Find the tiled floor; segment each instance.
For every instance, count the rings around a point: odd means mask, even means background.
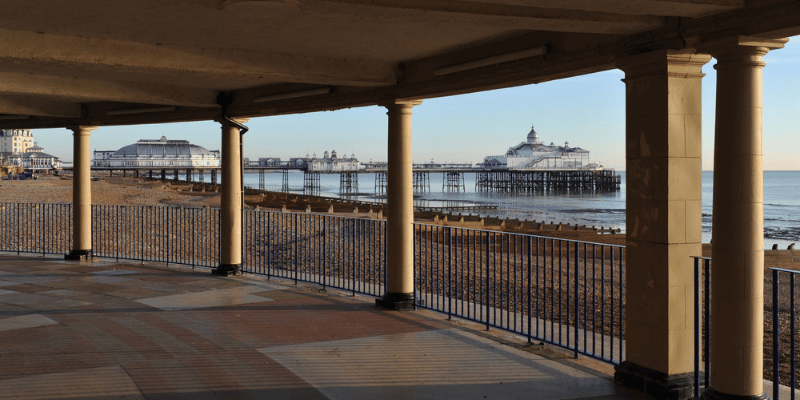
[[[352,297],[336,291],[320,292],[319,287],[248,276],[222,279],[202,270],[195,271],[140,264],[97,261],[88,263],[68,262],[52,258],[0,255],[0,399],[163,399],[411,399],[645,399],[649,397],[613,385],[610,378],[543,357],[518,346],[510,346],[463,323],[449,322],[441,315],[420,311],[401,313],[376,309],[372,297]]]

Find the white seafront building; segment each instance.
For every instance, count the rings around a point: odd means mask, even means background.
[[[185,140],[169,140],[163,136],[157,140],[142,139],[133,144],[125,146],[115,151],[95,150],[91,167],[110,168],[187,168],[220,167],[220,153],[217,149],[211,151],[197,145],[192,144]]]
[[[353,171],[357,171],[363,167],[353,153],[349,158],[345,155],[342,159],[338,157],[336,151],[332,150],[331,152],[325,151],[322,158],[318,158],[315,153],[308,161],[308,171],[317,172]]]
[[[0,161],[4,166],[22,167],[25,171],[38,172],[49,170],[58,169],[62,167],[62,162],[55,156],[45,153],[35,140],[31,130],[23,129],[14,129],[12,130],[0,130]]]
[[[540,139],[533,126],[527,136],[526,141],[512,147],[503,155],[487,156],[479,166],[491,169],[530,170],[602,170],[602,166],[590,162],[589,151],[578,147],[570,147],[568,141],[562,146],[552,144],[546,146]]]

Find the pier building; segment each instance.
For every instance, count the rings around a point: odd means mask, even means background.
[[[433,307],[431,302],[419,303],[415,266],[415,225],[413,219],[412,110],[428,99],[558,80],[620,68],[625,89],[626,235],[624,282],[611,304],[625,304],[624,313],[612,314],[625,325],[608,343],[625,354],[615,364],[615,380],[661,399],[700,397],[704,399],[765,399],[764,358],[780,350],[765,352],[764,329],[763,156],[762,138],[763,76],[771,71],[763,57],[784,47],[788,36],[800,34],[800,8],[795,0],[678,0],[466,1],[218,0],[170,2],[152,0],[56,2],[5,0],[0,18],[0,76],[0,129],[66,128],[73,135],[74,171],[71,219],[59,229],[71,233],[67,258],[84,259],[93,256],[90,139],[94,130],[112,126],[194,121],[218,121],[221,144],[221,207],[214,215],[191,233],[215,236],[214,273],[223,276],[249,271],[259,273],[244,257],[241,152],[244,140],[267,141],[275,132],[245,132],[248,119],[373,106],[386,110],[387,164],[387,218],[382,236],[362,236],[352,220],[338,237],[356,248],[386,238],[385,258],[371,258],[380,265],[379,306],[389,308]],[[701,255],[702,189],[702,90],[716,90],[713,219],[711,284],[703,291],[711,312],[700,312],[691,257]],[[701,360],[694,347],[701,317],[709,320],[707,380],[693,380]],[[186,245],[173,236],[152,234],[172,245],[158,249],[156,257],[167,260]],[[191,374],[192,382],[223,381],[244,364],[221,366],[207,381]],[[413,366],[393,361],[375,365],[387,377],[397,376]],[[294,228],[282,231],[296,249],[308,248],[294,216]],[[563,384],[539,388],[542,397],[577,398],[557,390]],[[135,384],[151,382],[121,366],[117,376]],[[370,360],[409,350],[400,339]],[[561,346],[580,351],[577,311],[573,335]],[[703,66],[715,58],[716,81],[704,80]],[[471,387],[492,394],[497,385],[470,381]],[[349,376],[319,386],[321,391],[354,380]],[[500,304],[483,302],[467,309],[490,311]],[[286,387],[272,381],[265,383],[265,395]],[[313,277],[326,272],[329,261],[319,261]],[[74,358],[76,369],[92,360]],[[73,371],[86,376],[95,367]],[[454,285],[466,278],[453,274]],[[52,381],[52,373],[37,382]]]
[[[589,151],[578,147],[570,147],[568,141],[562,146],[551,144],[546,146],[540,139],[538,134],[532,126],[525,141],[509,148],[505,154],[501,155],[487,156],[481,165],[485,168],[494,169],[527,170],[545,169],[549,170],[558,169],[564,169],[573,170],[577,169],[592,170],[599,170],[603,168],[596,164],[589,164]]]
[[[310,158],[308,165],[308,171],[319,172],[357,171],[363,167],[353,153],[349,158],[345,155],[344,157],[338,157],[336,151],[332,150],[331,152],[325,151],[323,157],[319,158],[314,155]]]
[[[204,167],[213,168],[220,166],[220,152],[216,150],[210,151],[200,146],[192,144],[185,140],[169,140],[164,136],[156,140],[142,139],[133,144],[125,146],[117,150],[105,151],[94,151],[94,159],[91,167],[128,169],[141,168],[151,168],[155,169],[162,168],[173,169],[178,167],[185,168],[200,168]]]

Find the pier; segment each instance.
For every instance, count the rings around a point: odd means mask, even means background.
[[[588,171],[578,170],[551,170],[529,171],[498,170],[496,171],[483,171],[476,174],[475,190],[479,192],[494,193],[498,192],[513,193],[532,193],[552,191],[620,191],[621,177],[615,174],[613,170]]]
[[[431,192],[430,173],[442,173],[442,192],[465,192],[465,173],[476,173],[475,188],[476,192],[497,193],[532,193],[554,191],[620,191],[621,177],[613,170],[561,169],[546,169],[528,170],[501,168],[488,168],[466,164],[456,164],[452,167],[440,164],[433,166],[415,164],[413,171],[413,192]],[[320,191],[320,174],[340,174],[339,193],[356,193],[358,189],[358,174],[375,173],[375,194],[385,194],[388,180],[386,169],[375,168],[341,171],[311,171],[301,166],[271,166],[267,167],[245,166],[244,172],[259,172],[259,190],[265,190],[266,183],[265,174],[278,172],[282,174],[281,191],[287,192],[291,190],[289,171],[300,171],[304,173],[302,191],[312,194]],[[198,182],[204,183],[206,173],[210,173],[211,183],[216,185],[219,168],[205,167],[158,169],[146,167],[133,168],[105,167],[93,167],[92,171],[106,171],[111,175],[118,172],[124,176],[145,177],[167,181],[169,176],[176,181],[181,174],[191,181],[198,176]]]

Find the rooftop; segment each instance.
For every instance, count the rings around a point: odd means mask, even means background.
[[[370,398],[489,399],[493,398],[558,399],[646,399],[650,397],[613,384],[607,374],[589,368],[597,364],[527,344],[522,339],[458,320],[448,321],[443,315],[421,310],[404,313],[376,309],[373,298],[336,291],[320,291],[321,287],[247,275],[233,278],[214,277],[207,272],[145,264],[107,261],[71,262],[49,258],[6,255],[0,255],[0,339],[4,343],[0,368],[0,398],[211,398],[319,398],[342,399]]]

